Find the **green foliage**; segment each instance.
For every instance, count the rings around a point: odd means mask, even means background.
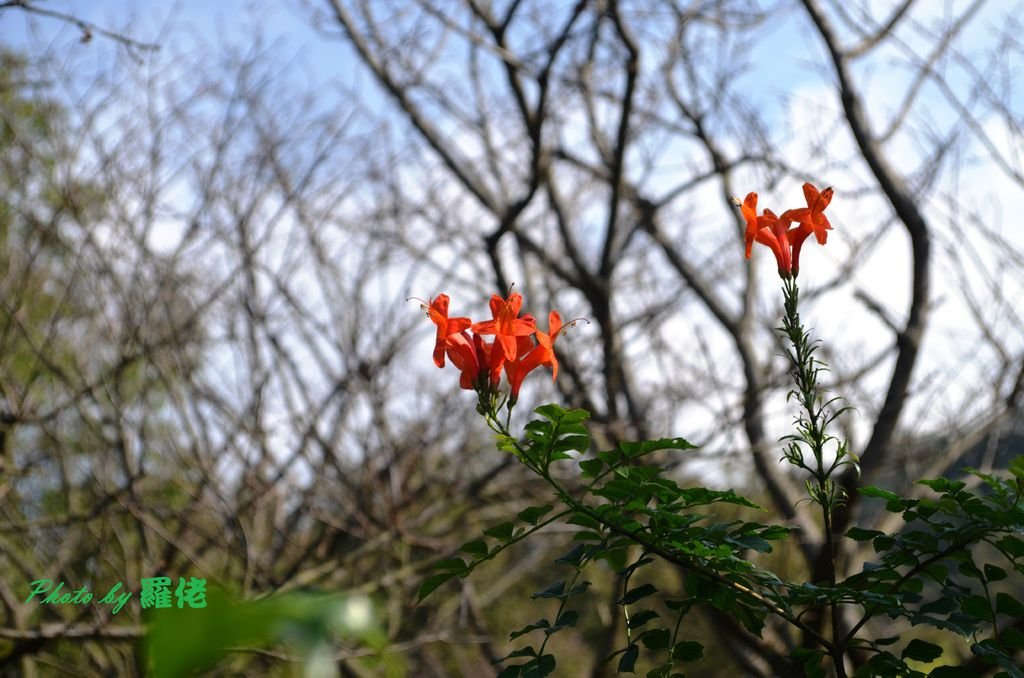
[[[685,451],[694,447],[680,437],[621,444],[614,449],[591,452],[585,412],[548,405],[535,410],[540,417],[526,424],[524,439],[516,440],[493,421],[503,446],[548,483],[564,509],[557,511],[550,505],[528,507],[511,520],[484,530],[483,537],[462,545],[459,555],[441,560],[421,586],[420,599],[451,578],[468,576],[479,564],[555,522],[577,527],[570,548],[555,563],[568,571],[531,597],[555,606],[551,613],[511,633],[510,640],[528,642],[503,658],[503,676],[546,676],[556,672],[557,662],[547,643],[558,632],[576,625],[580,616],[571,604],[591,588],[583,574],[598,562],[614,567],[621,591],[616,601],[625,619],[623,644],[605,658],[621,673],[634,673],[647,661],[649,676],[676,676],[677,665],[701,659],[703,646],[680,635],[686,615],[696,608],[714,609],[731,617],[753,634],[759,636],[769,615],[783,618],[814,642],[795,651],[790,658],[808,676],[827,676],[825,659],[855,647],[869,651],[855,675],[923,676],[921,668],[943,660],[943,646],[915,636],[898,649],[886,649],[900,637],[874,639],[858,633],[874,618],[902,619],[911,625],[952,632],[972,640],[971,652],[983,661],[1017,677],[1014,654],[1024,648],[1024,636],[1014,626],[1024,622],[1024,605],[998,587],[1024,572],[1024,511],[1021,500],[1024,459],[1016,461],[1011,479],[975,472],[983,491],[973,493],[964,482],[941,478],[920,481],[934,495],[909,499],[884,489],[865,486],[862,496],[884,500],[886,510],[901,515],[905,526],[893,534],[857,527],[847,530],[848,539],[872,544],[879,560],[866,563],[859,573],[835,584],[786,581],[751,561],[751,553],[769,553],[793,531],[787,526],[716,518],[716,503],[756,509],[757,505],[731,491],[679,486],[661,467],[638,464],[646,454],[664,450]],[[812,611],[852,606],[859,616],[857,626],[839,638],[818,633],[804,621]],[[651,564],[661,561],[684,571],[685,597],[667,596],[644,574]],[[577,477],[576,484],[558,480],[552,471],[556,464],[572,464],[559,470],[558,478]],[[960,675],[956,666],[936,666],[939,675]]]
[[[225,657],[233,647],[262,648],[278,645],[291,648],[310,665],[318,661],[318,654],[330,650],[336,638],[353,639],[372,649],[381,650],[387,645],[386,635],[373,622],[370,601],[357,597],[293,593],[255,601],[235,601],[219,589],[211,589],[207,596],[207,607],[199,609],[168,609],[150,610],[146,619],[149,629],[143,645],[149,674],[155,678],[189,675],[211,668]],[[367,659],[366,664],[385,676],[402,675],[401,668],[381,657]]]

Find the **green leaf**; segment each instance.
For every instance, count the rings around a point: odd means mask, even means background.
[[[1008,535],[999,540],[996,544],[1000,549],[1008,554],[1014,559],[1024,557],[1024,541],[1017,537],[1011,536]]]
[[[600,459],[594,459],[579,460],[579,465],[581,469],[581,475],[585,478],[592,478],[598,476],[604,467],[604,462]]]
[[[538,678],[542,678],[555,672],[556,664],[556,660],[554,656],[550,654],[545,654],[540,657],[534,662],[535,668],[531,666],[529,671],[524,671],[523,675],[531,678],[535,676]]]
[[[903,498],[894,492],[873,486],[868,486],[859,488],[858,492],[863,496],[880,498],[885,499],[888,501],[899,501]]]
[[[1013,476],[1019,480],[1024,480],[1024,455],[1021,455],[1014,458],[1009,462],[1008,469]]]
[[[546,598],[561,598],[565,596],[565,581],[557,581],[544,590],[531,595],[531,599]]]
[[[544,506],[529,507],[518,513],[518,519],[521,521],[531,525],[535,525],[546,515],[553,510],[553,505],[542,505]]]
[[[1000,640],[1004,646],[1020,651],[1020,650],[1024,650],[1024,633],[1013,627],[1007,627],[1001,635]]]
[[[920,612],[926,614],[948,614],[959,608],[956,598],[949,596],[942,596],[933,601],[921,606]]]
[[[565,412],[562,418],[562,423],[575,423],[582,422],[590,418],[591,414],[588,410],[581,408],[575,408]]]
[[[956,492],[964,488],[966,483],[959,481],[952,481],[946,478],[938,478],[936,479],[924,479],[917,481],[917,484],[923,485],[928,487],[939,493]]]
[[[660,616],[656,611],[644,609],[636,612],[630,615],[628,623],[628,629],[634,629],[639,628],[648,622]]]
[[[1014,597],[1002,592],[996,594],[996,609],[997,613],[1019,618],[1024,618],[1024,606]]]
[[[584,581],[572,587],[569,592],[569,595],[577,595],[588,590],[591,585],[591,581]]]
[[[999,567],[986,563],[984,566],[984,574],[987,581],[992,582],[999,581],[1007,578],[1007,574],[1006,571]]]
[[[618,673],[635,673],[635,664],[639,656],[639,646],[633,642],[626,650],[620,659],[617,669]]]
[[[590,437],[587,435],[567,435],[558,439],[554,444],[552,449],[555,453],[571,451],[582,452],[586,452],[590,446]]]
[[[673,647],[671,655],[673,659],[686,662],[689,661],[695,661],[699,659],[703,656],[703,645],[695,641],[681,641],[676,643]]]
[[[479,557],[486,557],[489,553],[489,549],[486,542],[482,540],[475,540],[465,543],[460,547],[460,551]]]
[[[545,629],[550,629],[551,627],[549,620],[545,618],[531,624],[529,624],[511,633],[509,640],[514,640],[526,634],[536,630]],[[530,656],[536,656],[536,652],[531,648],[529,647],[522,650],[530,650]],[[512,654],[505,658],[525,655]]]
[[[454,573],[443,573],[433,575],[424,580],[419,589],[417,598],[417,602],[421,602],[431,593],[443,584],[457,575]]]
[[[579,567],[587,555],[588,553],[588,546],[583,544],[576,544],[569,552],[558,558],[555,562],[569,565],[575,567]]]
[[[536,657],[537,655],[536,650],[531,646],[527,646],[512,652],[503,659],[498,661],[504,661],[504,659],[516,658],[521,657]]]
[[[566,410],[554,403],[550,403],[537,407],[534,412],[551,421],[556,423],[563,419],[567,413]]]
[[[645,632],[639,637],[639,641],[648,649],[656,650],[668,648],[671,638],[671,634],[669,630],[665,628],[651,629]]]
[[[856,541],[861,542],[873,539],[884,534],[883,532],[876,530],[863,529],[858,527],[851,527],[846,534],[847,537]]]
[[[507,543],[512,540],[514,532],[514,526],[512,522],[504,522],[494,527],[484,530],[484,534],[503,542]]]
[[[647,583],[634,588],[626,592],[624,596],[617,602],[622,605],[630,605],[643,598],[657,592],[657,588],[653,584]]]
[[[575,610],[567,610],[560,614],[554,627],[553,626],[551,632],[553,632],[565,628],[574,627],[577,625],[579,618],[579,613]]]
[[[672,449],[677,450],[682,450],[695,449],[695,446],[684,439],[678,437],[676,438],[664,438],[637,442],[625,441],[619,443],[619,447],[626,459],[636,459],[655,451]]]
[[[603,528],[602,524],[597,520],[588,514],[580,512],[576,512],[566,521],[568,524],[581,526],[582,527],[597,531],[601,531]]]
[[[900,654],[903,659],[909,659],[926,663],[930,663],[934,661],[944,653],[940,646],[918,639],[912,639]]]
[[[961,609],[964,613],[979,619],[988,619],[992,616],[989,602],[984,596],[978,595],[972,595],[963,600],[961,604]]]
[[[460,574],[464,572],[468,569],[466,564],[462,558],[450,558],[439,561],[432,566],[432,569],[440,571],[448,571],[454,574]]]

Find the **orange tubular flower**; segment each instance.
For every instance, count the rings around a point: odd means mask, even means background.
[[[811,183],[804,183],[803,190],[808,207],[788,210],[778,216],[766,208],[761,216],[756,216],[757,194],[752,192],[748,194],[741,205],[741,211],[747,224],[745,239],[745,255],[748,260],[751,256],[752,243],[756,241],[769,247],[777,259],[779,276],[785,278],[798,276],[799,266],[799,256],[804,240],[813,232],[820,244],[825,244],[831,225],[823,212],[832,199],[833,191],[831,187],[819,192]],[[799,226],[790,229],[791,222],[798,222]]]
[[[561,330],[562,326],[560,314],[556,311],[551,311],[549,315],[549,332],[545,333],[536,329],[538,344],[527,352],[522,350],[523,344],[519,345],[520,350],[519,357],[514,361],[505,363],[505,369],[510,385],[512,403],[516,402],[523,380],[533,370],[542,365],[551,366],[553,373],[553,381],[557,377],[558,363],[553,348],[554,342]]]
[[[807,227],[814,233],[819,244],[824,245],[827,239],[827,230],[831,230],[831,224],[823,212],[830,203],[833,195],[833,189],[829,187],[820,192],[811,183],[804,183],[802,187],[807,204],[806,208],[787,210],[782,216]]]
[[[534,318],[528,315],[518,318],[522,303],[522,297],[517,293],[512,293],[507,299],[503,299],[497,295],[493,295],[490,301],[493,320],[480,322],[472,325],[473,332],[482,335],[495,335],[495,347],[500,346],[503,353],[503,360],[514,361],[517,356],[517,337],[527,337],[535,332],[536,326]]]
[[[766,209],[761,217],[756,215],[757,195],[754,191],[746,196],[741,206],[742,213],[747,223],[745,257],[750,259],[752,251],[752,245],[755,240],[771,249],[777,261],[779,274],[784,278],[789,277],[791,267],[789,233],[787,229],[790,222],[785,219],[785,213],[781,219],[770,210]]]
[[[437,332],[433,359],[438,368],[444,368],[444,359],[448,338],[453,335],[457,335],[470,327],[471,320],[467,317],[448,318],[449,297],[442,293],[435,298],[426,309],[428,316],[437,326]]]
[[[496,387],[500,378],[500,366],[495,370],[491,364],[492,345],[486,343],[480,335],[469,336],[465,331],[449,337],[447,341],[447,353],[452,362],[460,371],[460,387],[467,390],[483,389],[489,383],[490,387]]]

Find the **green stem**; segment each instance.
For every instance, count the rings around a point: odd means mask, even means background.
[[[832,521],[832,513],[839,496],[830,478],[831,473],[837,468],[838,457],[826,470],[824,460],[824,446],[828,438],[825,429],[826,419],[817,382],[817,370],[813,353],[815,348],[807,331],[802,326],[798,311],[799,291],[795,278],[786,278],[783,286],[785,309],[783,330],[793,345],[791,357],[795,389],[792,393],[796,396],[804,412],[796,424],[803,442],[811,449],[815,462],[814,468],[807,467],[801,460],[798,465],[811,472],[817,486],[811,494],[822,510],[829,583],[833,591],[836,586],[836,560]],[[837,677],[846,678],[844,659],[846,645],[841,633],[838,601],[832,599],[829,604],[832,638],[830,649]]]

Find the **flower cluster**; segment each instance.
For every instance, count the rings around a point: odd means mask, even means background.
[[[529,315],[520,316],[522,297],[517,293],[511,293],[504,299],[497,295],[491,296],[490,305],[492,319],[474,323],[467,317],[449,317],[449,296],[440,294],[428,304],[423,303],[423,308],[437,329],[433,360],[438,367],[444,367],[446,355],[461,372],[460,385],[463,389],[474,390],[479,394],[481,405],[494,411],[502,370],[506,374],[510,389],[508,404],[510,408],[515,404],[523,381],[530,372],[542,365],[552,368],[553,378],[557,377],[558,363],[554,351],[554,341],[563,329],[561,317],[557,311],[550,311],[548,332],[538,329],[534,318]],[[494,336],[493,341],[485,341],[484,336]]]
[[[799,255],[804,240],[813,232],[819,244],[824,245],[827,239],[827,233],[832,227],[824,213],[832,198],[833,190],[831,186],[820,192],[811,183],[803,183],[803,189],[807,207],[787,210],[779,217],[766,208],[761,216],[757,216],[757,193],[749,193],[740,205],[747,226],[746,235],[746,259],[751,257],[752,244],[756,241],[769,247],[777,259],[779,275],[784,279],[797,276],[799,269]],[[790,228],[793,221],[799,225]]]

